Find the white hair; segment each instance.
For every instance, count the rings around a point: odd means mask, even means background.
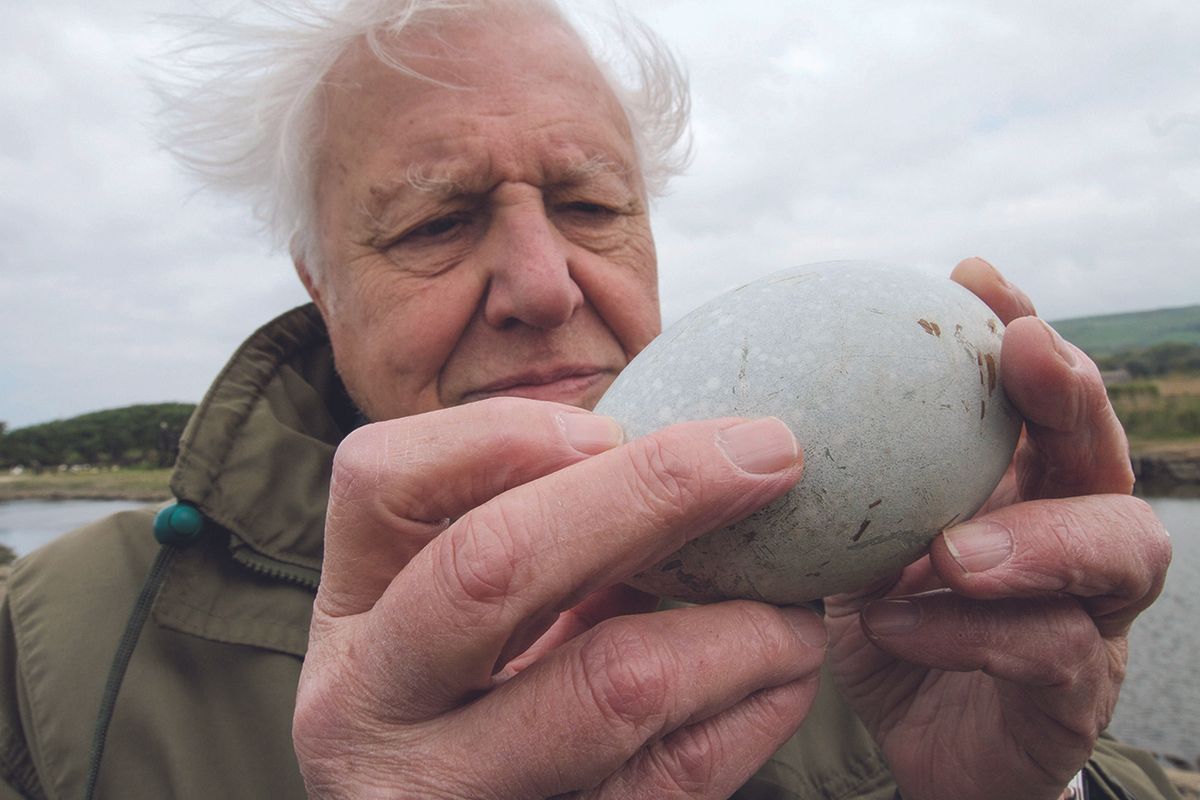
[[[611,6],[608,17],[589,16],[590,29],[570,23],[556,0],[287,0],[256,0],[239,14],[175,15],[168,22],[186,32],[153,83],[162,102],[162,144],[207,186],[229,190],[248,199],[276,246],[289,246],[294,257],[304,258],[311,273],[322,270],[316,243],[315,151],[320,124],[320,88],[337,61],[356,43],[364,40],[382,62],[412,77],[423,78],[384,46],[399,34],[452,16],[500,7],[550,14],[579,36],[609,82],[628,119],[646,191],[651,198],[663,195],[671,178],[681,173],[690,159],[688,79],[675,58],[654,31]]]

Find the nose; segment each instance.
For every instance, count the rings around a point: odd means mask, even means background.
[[[501,208],[494,214],[484,245],[484,258],[490,273],[483,317],[493,326],[506,327],[516,322],[543,329],[551,329],[565,324],[583,303],[583,294],[571,275],[566,243],[548,218],[541,201]]]

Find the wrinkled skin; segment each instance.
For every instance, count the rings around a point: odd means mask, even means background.
[[[887,584],[828,600],[825,625],[810,611],[739,601],[664,612],[621,582],[703,532],[728,524],[786,492],[802,474],[800,448],[781,422],[728,419],[685,423],[627,443],[613,421],[586,412],[613,374],[657,331],[653,254],[637,203],[613,210],[551,168],[563,146],[617,163],[629,141],[604,102],[578,103],[595,85],[566,40],[540,30],[534,62],[508,39],[460,30],[486,73],[462,67],[458,79],[478,87],[494,80],[524,117],[460,94],[452,99],[393,75],[397,102],[355,123],[407,129],[451,106],[467,138],[447,137],[447,153],[475,148],[494,172],[446,212],[411,193],[399,217],[400,239],[354,235],[354,188],[375,171],[404,175],[409,139],[390,139],[352,154],[329,142],[322,273],[297,266],[329,322],[340,371],[360,406],[381,420],[348,436],[334,459],[324,563],[295,713],[293,741],[311,797],[531,798],[563,795],[593,798],[727,797],[799,726],[812,703],[822,662],[882,746],[907,800],[1056,798],[1110,717],[1124,667],[1128,626],[1159,592],[1170,554],[1164,531],[1142,503],[1132,499],[1126,445],[1093,366],[1034,319],[1028,301],[982,260],[967,260],[953,274],[1009,322],[1002,362],[1010,397],[1029,422],[1012,470],[978,519],[994,531],[972,550],[962,525],[936,539],[930,555]],[[607,189],[640,199],[640,182],[627,177]],[[557,127],[571,106],[589,125]],[[413,271],[394,249],[436,269]],[[567,93],[553,104],[537,103],[546,91]],[[563,376],[561,363],[597,368]]]
[[[841,690],[882,746],[906,798],[1054,796],[1084,762],[1112,715],[1126,663],[1130,624],[1160,593],[1170,557],[1169,539],[1146,503],[1130,496],[1133,483],[1126,438],[1110,406],[1097,369],[1084,354],[1033,317],[1030,301],[981,259],[969,259],[958,266],[952,277],[981,296],[1008,325],[1002,351],[1003,383],[1027,423],[1012,466],[983,509],[968,523],[951,528],[935,540],[929,555],[883,585],[826,600],[827,625],[831,635],[830,663]]]

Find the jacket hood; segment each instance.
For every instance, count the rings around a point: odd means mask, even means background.
[[[180,454],[169,485],[177,499],[194,504],[208,519],[230,532],[230,547],[239,561],[266,559],[299,569],[303,582],[316,582],[323,556],[323,529],[333,455],[337,445],[354,425],[357,414],[335,369],[328,333],[316,308],[311,304],[292,309],[259,329],[232,356],[189,421],[180,442]]]

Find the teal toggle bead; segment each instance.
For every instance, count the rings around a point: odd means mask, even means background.
[[[160,544],[167,545],[186,546],[197,540],[204,528],[204,517],[196,507],[188,503],[180,502],[164,508],[156,515],[153,528],[155,538]]]

